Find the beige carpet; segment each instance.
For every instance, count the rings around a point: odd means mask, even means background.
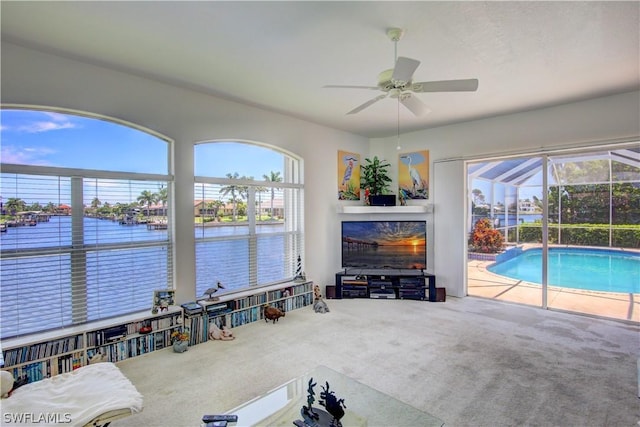
[[[449,298],[446,303],[381,300],[327,300],[331,313],[317,315],[310,307],[290,312],[276,324],[261,321],[234,329],[235,341],[212,341],[192,347],[185,353],[178,354],[167,349],[117,364],[145,397],[144,412],[113,423],[113,427],[136,426],[198,426],[203,413],[222,413],[322,364],[442,419],[449,426],[637,426],[640,419],[636,360],[640,352],[640,328],[635,325],[468,297],[463,299]]]

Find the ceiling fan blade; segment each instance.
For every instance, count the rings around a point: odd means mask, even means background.
[[[403,57],[398,57],[395,66],[392,76],[392,80],[406,83],[411,81],[414,73],[420,63],[420,61],[414,59]]]
[[[357,89],[380,90],[379,89],[378,87],[367,86],[363,86],[343,85],[326,85],[322,87],[325,88],[338,88]]]
[[[476,91],[478,87],[478,79],[465,79],[463,80],[447,80],[441,81],[419,82],[414,82],[408,90],[419,93],[424,92],[445,92],[468,91]]]
[[[355,108],[347,113],[347,115],[357,113],[370,106],[382,99],[383,99],[388,95],[384,94],[376,97],[366,102]]]
[[[431,110],[420,100],[418,98],[407,93],[408,94],[403,94],[400,98],[400,102],[416,116],[422,116],[431,112]]]

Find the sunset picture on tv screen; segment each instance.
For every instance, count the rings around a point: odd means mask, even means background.
[[[410,269],[426,269],[426,221],[344,221],[342,225],[342,267]]]

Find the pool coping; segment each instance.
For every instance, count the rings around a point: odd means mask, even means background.
[[[618,293],[602,291],[594,291],[547,285],[547,307],[567,311],[588,314],[608,318],[625,320],[640,323],[640,293]],[[542,307],[542,285],[510,278],[490,272],[486,268],[495,261],[477,260],[472,259],[467,261],[467,295],[513,302]],[[618,248],[610,248],[563,245],[554,245],[552,247],[602,249],[618,250]],[[520,245],[524,250],[543,247],[539,244]],[[640,250],[630,249],[623,249],[627,251],[640,253]]]

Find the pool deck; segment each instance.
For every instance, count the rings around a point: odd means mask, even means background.
[[[600,292],[548,286],[547,291],[547,304],[549,308],[635,322],[640,323],[640,294]],[[486,267],[494,261],[469,260],[468,265],[468,295],[542,307],[542,286],[491,273]]]

